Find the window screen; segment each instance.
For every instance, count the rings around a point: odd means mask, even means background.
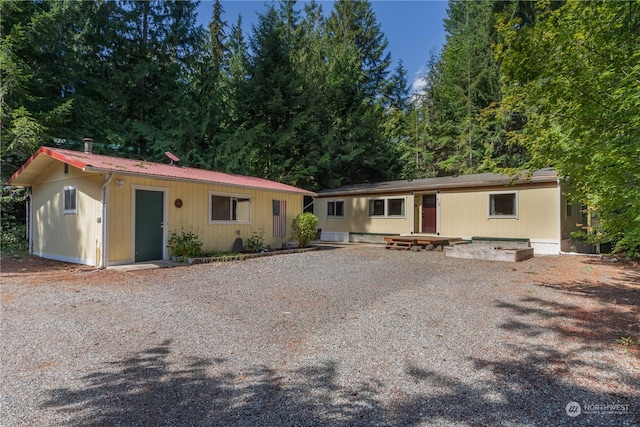
[[[63,198],[63,214],[73,214],[77,213],[77,187],[64,187]]]
[[[512,217],[517,215],[517,193],[499,193],[497,194],[490,194],[490,204],[489,217],[499,217],[508,216]]]

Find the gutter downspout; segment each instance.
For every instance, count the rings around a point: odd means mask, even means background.
[[[415,213],[416,209],[415,202],[415,197],[414,192],[410,192],[409,200],[407,204],[407,205],[411,207],[411,210],[409,211],[410,229],[410,233],[412,236],[415,232]]]
[[[27,227],[28,253],[33,255],[33,242],[32,238],[33,234],[33,209],[32,188],[28,186],[26,195],[27,209]]]
[[[109,173],[102,186],[101,195],[102,211],[101,226],[101,253],[99,269],[103,269],[106,268],[107,260],[107,250],[106,246],[107,236],[107,200],[107,187],[111,182],[113,178],[113,173]]]
[[[562,204],[562,191],[561,182],[559,178],[555,181],[557,182],[558,190],[559,195],[558,196],[559,205],[558,220],[559,220],[558,225],[558,245],[559,243],[558,251],[558,255],[562,254],[562,232],[563,216],[564,208]]]

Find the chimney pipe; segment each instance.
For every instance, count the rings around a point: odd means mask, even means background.
[[[93,139],[89,138],[83,138],[84,148],[84,153],[90,154],[92,153],[93,143]]]

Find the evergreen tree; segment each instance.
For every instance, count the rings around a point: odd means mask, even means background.
[[[72,32],[67,26],[73,27],[73,22],[67,18],[72,14],[71,5],[59,3],[46,3],[38,4],[31,2],[8,1],[0,3],[0,16],[2,28],[0,67],[2,82],[1,94],[3,175],[13,171],[41,145],[53,143],[53,137],[63,137],[74,103],[73,94],[78,65],[74,56],[69,54],[65,42],[73,39]]]
[[[327,22],[328,44],[331,48],[327,53],[329,65],[327,72],[328,92],[330,112],[333,122],[324,149],[331,160],[329,168],[324,174],[326,178],[324,185],[328,187],[344,184],[384,180],[390,176],[388,164],[394,153],[393,147],[384,139],[384,104],[389,86],[387,79],[390,56],[386,51],[387,43],[368,1],[337,1]]]
[[[294,45],[290,36],[298,24],[296,15],[287,16],[288,22],[282,12],[278,12],[274,6],[270,5],[259,15],[258,22],[250,42],[253,55],[250,61],[247,99],[249,116],[252,121],[246,133],[247,148],[246,153],[247,170],[254,174],[274,179],[287,181],[288,170],[294,160],[291,153],[292,120],[300,112],[299,99],[301,92],[301,78],[295,69],[292,58]]]
[[[195,58],[192,46],[198,46],[198,31],[195,25],[195,2],[146,0],[144,1],[127,1],[122,4],[121,17],[124,25],[120,34],[121,48],[117,51],[116,68],[118,72],[114,77],[114,82],[125,94],[124,114],[125,118],[125,150],[144,156],[152,155],[159,160],[164,149],[173,139],[168,126],[177,117],[183,115],[181,101],[186,93],[186,83],[185,74],[192,70]]]
[[[223,138],[216,140],[215,144],[211,146],[210,155],[214,169],[235,173],[249,173],[244,160],[246,145],[246,131],[249,125],[247,95],[248,91],[247,84],[248,80],[249,60],[248,48],[242,30],[242,18],[239,14],[236,24],[231,26],[230,32],[225,47],[229,58],[222,82],[222,103],[225,109],[224,121],[222,125]]]
[[[438,57],[432,57],[425,78],[426,84],[425,93],[420,100],[421,117],[428,118],[425,140],[428,146],[423,149],[436,164],[435,171],[438,175],[462,174],[494,170],[498,168],[517,166],[524,161],[524,150],[515,144],[507,144],[506,131],[523,126],[519,116],[506,114],[499,108],[502,97],[499,65],[494,56],[493,46],[500,42],[500,37],[495,29],[497,12],[513,16],[522,16],[527,23],[535,19],[528,2],[504,2],[492,0],[473,2],[451,0],[444,25],[447,36],[443,49]]]
[[[183,140],[187,144],[182,147],[182,154],[186,155],[192,165],[209,169],[216,167],[216,155],[217,148],[228,136],[224,128],[224,124],[230,113],[224,99],[224,84],[229,61],[229,55],[227,47],[226,21],[222,18],[224,11],[220,1],[216,0],[213,6],[211,20],[201,42],[202,46],[199,50],[200,54],[193,79],[186,88],[194,95],[190,100],[189,111],[196,119],[192,130],[194,134],[190,140]],[[183,123],[177,126],[184,127]]]

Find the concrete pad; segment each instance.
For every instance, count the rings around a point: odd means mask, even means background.
[[[184,263],[179,263],[174,261],[168,260],[157,260],[155,261],[150,261],[131,264],[117,265],[107,267],[107,271],[108,270],[123,272],[127,272],[145,270],[161,268],[167,268],[188,265]]]

